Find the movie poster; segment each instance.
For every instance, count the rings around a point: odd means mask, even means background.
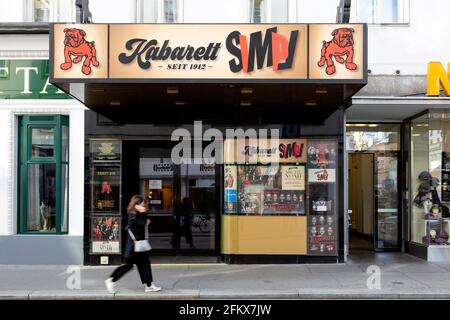
[[[334,214],[335,202],[335,184],[319,183],[309,184],[309,215],[330,214]]]
[[[326,141],[308,140],[308,156],[307,154],[308,162],[308,168],[314,168],[318,169],[320,168],[335,169],[336,167],[337,152],[336,147],[337,147],[336,142],[330,141]]]
[[[91,196],[91,212],[100,213],[120,213],[120,166],[108,165],[92,165]]]
[[[241,214],[252,215],[262,215],[263,213],[263,192],[259,191],[252,191],[248,192],[240,192],[239,199],[239,211]]]
[[[279,165],[263,166],[244,165],[239,167],[239,190],[251,186],[259,186],[264,187],[281,189],[281,174]]]
[[[224,213],[237,213],[237,183],[238,185],[237,176],[237,166],[233,165],[226,165],[224,168],[224,190],[225,194],[224,205]]]
[[[296,214],[301,215],[305,214],[306,209],[305,204],[305,191],[296,191],[274,190],[264,190],[264,214]]]
[[[282,190],[305,190],[305,166],[281,166],[282,182]]]
[[[309,216],[308,221],[308,255],[337,255],[337,225],[334,215],[330,215],[322,214],[324,215],[313,216]]]
[[[91,219],[91,254],[121,254],[121,216],[92,216]]]

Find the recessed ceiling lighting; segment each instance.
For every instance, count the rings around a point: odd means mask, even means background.
[[[179,90],[178,92],[178,87],[167,87],[166,92],[168,94],[178,94]]]
[[[240,105],[243,106],[251,106],[251,101],[249,100],[241,100]]]
[[[307,100],[305,103],[306,106],[315,106],[317,105],[317,101],[313,100]]]
[[[325,87],[317,87],[316,90],[316,94],[327,94],[327,88]]]
[[[248,87],[246,88],[241,88],[241,93],[244,94],[251,94],[253,93],[253,89]]]
[[[175,101],[175,105],[178,106],[185,106],[186,104],[186,102],[184,101]]]
[[[110,101],[110,105],[113,106],[120,106],[121,105],[120,101]]]

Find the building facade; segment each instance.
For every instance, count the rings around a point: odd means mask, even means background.
[[[449,25],[443,13],[448,5],[441,1],[404,0],[386,3],[361,0],[345,1],[261,0],[237,1],[175,0],[171,1],[145,0],[112,1],[98,0],[89,2],[89,11],[76,7],[73,0],[58,1],[20,1],[8,7],[3,17],[1,55],[4,60],[46,60],[49,56],[48,22],[230,24],[263,23],[273,24],[326,23],[367,23],[367,56],[368,84],[352,98],[341,99],[339,106],[324,112],[310,108],[297,113],[241,110],[240,120],[229,116],[234,112],[225,111],[218,116],[224,121],[213,121],[218,114],[205,107],[208,103],[222,105],[231,91],[217,91],[206,85],[198,93],[188,91],[202,108],[205,128],[217,128],[222,132],[249,123],[253,128],[280,128],[281,139],[306,139],[306,147],[314,147],[315,143],[336,145],[336,173],[334,190],[326,189],[334,199],[312,199],[308,173],[311,164],[308,159],[294,164],[305,167],[305,194],[300,190],[289,190],[289,198],[305,196],[305,215],[291,206],[290,220],[275,221],[276,215],[260,217],[257,225],[264,235],[256,234],[245,220],[256,210],[228,200],[240,194],[240,190],[227,187],[226,177],[242,174],[236,181],[246,181],[245,173],[256,178],[254,167],[240,166],[234,161],[213,167],[202,164],[175,165],[171,162],[172,132],[179,127],[192,131],[196,112],[162,112],[130,108],[127,113],[115,113],[122,102],[110,98],[105,106],[88,110],[75,100],[34,99],[23,101],[2,100],[6,131],[10,139],[3,142],[9,151],[3,158],[4,219],[1,239],[15,252],[21,252],[19,260],[10,261],[5,257],[2,263],[65,263],[108,264],[120,262],[124,210],[128,197],[135,193],[146,193],[154,215],[153,243],[160,254],[205,254],[217,256],[228,262],[306,262],[309,255],[313,218],[310,214],[322,201],[336,200],[334,210],[336,225],[330,224],[334,233],[332,262],[343,262],[357,249],[362,239],[366,248],[377,251],[406,251],[430,260],[446,259],[448,233],[446,221],[446,134],[448,97],[426,97],[428,61],[447,63],[448,44],[440,38]],[[34,112],[55,116],[54,123],[64,123],[63,117],[69,115],[70,131],[68,230],[65,234],[63,206],[59,203],[58,234],[26,234],[21,231],[20,205],[24,206],[20,186],[20,128]],[[277,97],[268,89],[255,89],[248,99],[243,92],[251,90],[245,86],[238,88],[240,108],[256,103],[258,94],[267,105],[282,106],[291,92]],[[102,89],[73,82],[65,90],[87,105],[106,94]],[[191,230],[192,242],[182,231],[182,199],[188,196],[194,204]],[[179,98],[186,87],[162,85],[154,95],[174,97],[171,101],[181,107],[186,105],[186,97]],[[288,197],[281,190],[273,189],[246,193],[248,203],[255,202],[255,194],[260,192],[268,213],[270,205],[265,197]],[[321,94],[336,100],[331,89],[320,86],[304,103],[326,106],[328,102],[317,97]],[[220,99],[199,104],[202,90],[212,90]],[[41,252],[52,248],[64,250],[53,260]],[[107,187],[98,182],[105,176],[115,177]],[[117,192],[118,198],[94,198],[109,192]],[[303,170],[282,161],[282,166],[290,167],[300,175]],[[61,158],[53,159],[61,169],[66,163]],[[428,190],[420,187],[426,181],[434,181]],[[418,39],[428,38],[427,46],[419,45]],[[33,250],[31,243],[40,243],[42,250]],[[429,201],[415,202],[418,194]],[[269,247],[265,235],[273,235]],[[16,251],[17,245],[29,251]],[[305,88],[292,88],[301,93]],[[370,173],[370,179],[360,179]],[[84,139],[79,133],[83,127]]]

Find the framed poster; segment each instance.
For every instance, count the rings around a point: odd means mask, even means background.
[[[337,145],[335,141],[317,140],[308,140],[308,150],[307,154],[308,162],[308,168],[313,168],[317,169],[321,168],[334,169],[336,168],[337,150]]]
[[[224,213],[228,214],[237,212],[237,183],[238,185],[237,176],[237,165],[225,165],[224,170],[224,190],[225,194],[224,205]]]
[[[90,250],[90,254],[121,254],[121,216],[91,216],[90,225],[91,223]]]
[[[337,226],[334,215],[330,215],[322,214],[324,215],[313,216],[309,216],[308,221],[308,255],[321,255],[328,256],[337,254]]]
[[[305,191],[295,191],[273,190],[264,190],[264,214],[286,214],[301,215],[305,214]]]
[[[282,190],[305,190],[305,166],[281,166],[282,184]]]
[[[90,140],[90,158],[92,162],[121,162],[121,140]]]
[[[90,180],[91,196],[90,211],[94,213],[100,213],[111,214],[113,213],[120,214],[120,201],[121,169],[120,165],[92,165],[91,170],[91,182]]]

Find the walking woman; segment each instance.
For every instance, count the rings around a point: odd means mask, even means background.
[[[127,227],[128,235],[123,256],[124,256],[125,263],[117,268],[105,282],[108,293],[116,293],[116,282],[128,272],[132,269],[134,264],[136,264],[142,283],[146,285],[145,292],[154,292],[162,290],[153,283],[153,280],[149,255],[149,251],[139,252],[135,252],[141,250],[136,250],[135,243],[144,240],[148,239],[148,226],[150,222],[146,215],[146,210],[144,198],[140,195],[134,195],[131,199],[127,209],[128,217],[128,223]]]

